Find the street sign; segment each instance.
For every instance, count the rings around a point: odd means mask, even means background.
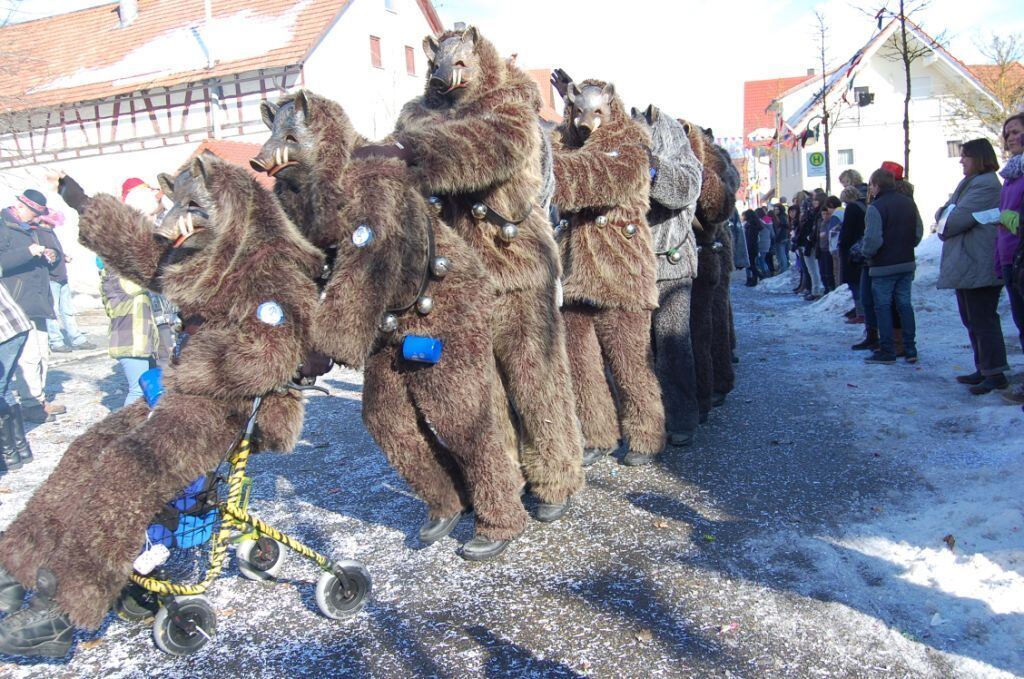
[[[807,177],[821,177],[825,176],[825,155],[821,152],[809,152],[807,155]]]

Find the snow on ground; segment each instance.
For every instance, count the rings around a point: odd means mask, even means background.
[[[898,459],[915,471],[924,489],[896,512],[884,505],[873,507],[871,519],[845,528],[841,537],[802,542],[820,566],[806,575],[808,588],[823,568],[845,586],[846,599],[859,609],[876,610],[884,619],[910,621],[906,633],[913,638],[955,641],[959,649],[972,648],[974,657],[989,657],[996,665],[1024,670],[1024,413],[995,394],[973,396],[952,378],[974,369],[969,342],[958,315],[953,291],[935,289],[941,244],[933,235],[920,244],[913,294],[920,361],[917,365],[865,365],[866,352],[853,352],[848,347],[859,340],[864,326],[843,324],[841,314],[852,306],[846,286],[815,302],[789,306],[771,320],[787,327],[796,345],[814,337],[806,365],[790,374],[814,381],[840,411],[854,437],[874,455]],[[1004,294],[1001,312],[1014,383],[1020,381],[1024,361]],[[796,281],[794,272],[763,282],[756,290],[788,296]],[[896,578],[880,588],[885,573]]]
[[[332,557],[358,559],[371,571],[375,590],[365,612],[339,623],[320,617],[312,600],[316,568],[291,554],[276,584],[247,582],[233,563],[208,593],[219,619],[215,642],[189,658],[168,658],[153,647],[148,626],[111,620],[96,634],[79,633],[72,656],[59,661],[0,661],[0,677],[246,676],[489,677],[499,676],[980,677],[1024,675],[1024,524],[1021,499],[1024,414],[995,395],[972,397],[951,378],[970,369],[969,351],[950,291],[934,291],[936,242],[924,242],[917,290],[920,365],[869,366],[849,348],[862,329],[841,323],[849,298],[842,291],[810,305],[788,293],[794,282],[786,275],[746,289],[738,272],[732,289],[739,344],[736,388],[687,449],[669,449],[651,468],[625,468],[608,459],[593,466],[569,516],[547,527],[535,522],[495,564],[468,564],[453,553],[473,532],[465,520],[450,537],[424,549],[414,538],[424,508],[386,463],[360,424],[361,375],[337,367],[324,381],[333,396],[311,398],[301,444],[292,455],[256,455],[251,462],[254,513]],[[103,351],[56,357],[48,380],[70,412],[30,433],[37,461],[0,479],[0,526],[7,526],[58,460],[67,443],[123,399],[123,380]],[[1020,371],[1024,358],[1015,346],[1010,361]],[[90,333],[103,333],[97,313]]]

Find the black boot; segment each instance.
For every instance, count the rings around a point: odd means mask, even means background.
[[[471,561],[486,561],[496,558],[502,554],[510,544],[511,540],[497,540],[478,535],[465,544],[461,552],[461,556],[465,559]]]
[[[622,460],[622,464],[629,466],[645,466],[653,464],[656,455],[641,453],[629,450]]]
[[[59,658],[65,657],[70,649],[74,629],[68,617],[57,605],[54,599],[56,592],[57,581],[53,573],[44,568],[40,568],[37,577],[37,587],[35,595],[28,606],[4,618],[0,623],[0,652],[12,656],[41,656]]]
[[[23,416],[20,404],[11,407],[12,433],[12,440],[14,447],[20,458],[21,463],[27,463],[33,460],[33,454],[26,436]]]
[[[875,350],[879,348],[879,337],[877,328],[867,328],[865,338],[860,342],[851,346],[851,350]]]
[[[0,612],[7,613],[11,613],[20,608],[23,602],[25,591],[24,587],[0,565]]]
[[[464,512],[460,511],[449,517],[445,517],[436,519],[427,518],[420,528],[418,536],[421,543],[425,545],[429,545],[447,536],[456,526],[464,515]]]
[[[542,502],[538,503],[535,514],[536,520],[545,523],[551,523],[563,517],[567,512],[570,505],[571,496],[559,503],[548,503]]]
[[[599,460],[611,454],[615,449],[591,448],[585,448],[583,457],[582,466],[585,467],[589,467]]]
[[[19,469],[23,463],[15,445],[14,432],[14,416],[10,409],[5,412],[0,413],[0,467],[3,471]]]

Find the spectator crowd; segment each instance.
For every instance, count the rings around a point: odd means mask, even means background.
[[[14,203],[0,212],[0,411],[0,473],[20,468],[34,458],[26,434],[26,424],[48,422],[67,412],[66,406],[52,401],[46,393],[50,355],[98,348],[77,326],[66,265],[72,260],[65,252],[56,230],[65,223],[63,213],[47,206],[47,198],[41,191],[29,188],[17,196]],[[162,297],[117,276],[97,258],[96,264],[100,272],[100,295],[109,320],[108,353],[122,365],[128,389],[125,405],[142,396],[137,378],[148,368],[168,362],[175,340],[176,310]],[[161,193],[136,177],[123,183],[122,200],[158,222],[164,210]]]
[[[846,285],[851,296],[851,306],[845,315],[846,323],[865,325],[865,335],[851,350],[868,350],[867,363],[894,364],[900,359],[916,364],[918,352],[912,289],[916,266],[915,249],[924,236],[924,223],[914,197],[914,188],[897,162],[885,162],[865,180],[856,170],[847,170],[838,176],[842,189],[837,197],[818,189],[797,192],[788,205],[782,202],[732,215],[736,266],[746,269],[746,286],[756,286],[760,280],[777,275],[789,269],[791,254],[799,275],[793,292],[810,302]],[[1024,405],[1024,384],[1011,389],[1005,341],[998,308],[1005,289],[1017,338],[1024,351],[1024,248],[1018,231],[1024,198],[1024,112],[1006,119],[1001,136],[1007,159],[1001,166],[993,145],[985,138],[964,142],[960,160],[963,176],[946,203],[934,210],[934,229],[942,244],[937,288],[952,290],[973,353],[974,371],[954,377],[976,396],[999,390],[1006,402]]]

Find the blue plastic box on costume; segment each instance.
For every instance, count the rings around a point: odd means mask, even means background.
[[[441,357],[443,346],[442,341],[436,338],[413,335],[408,335],[404,337],[402,344],[402,355],[405,360],[430,364],[434,364],[438,363]]]

